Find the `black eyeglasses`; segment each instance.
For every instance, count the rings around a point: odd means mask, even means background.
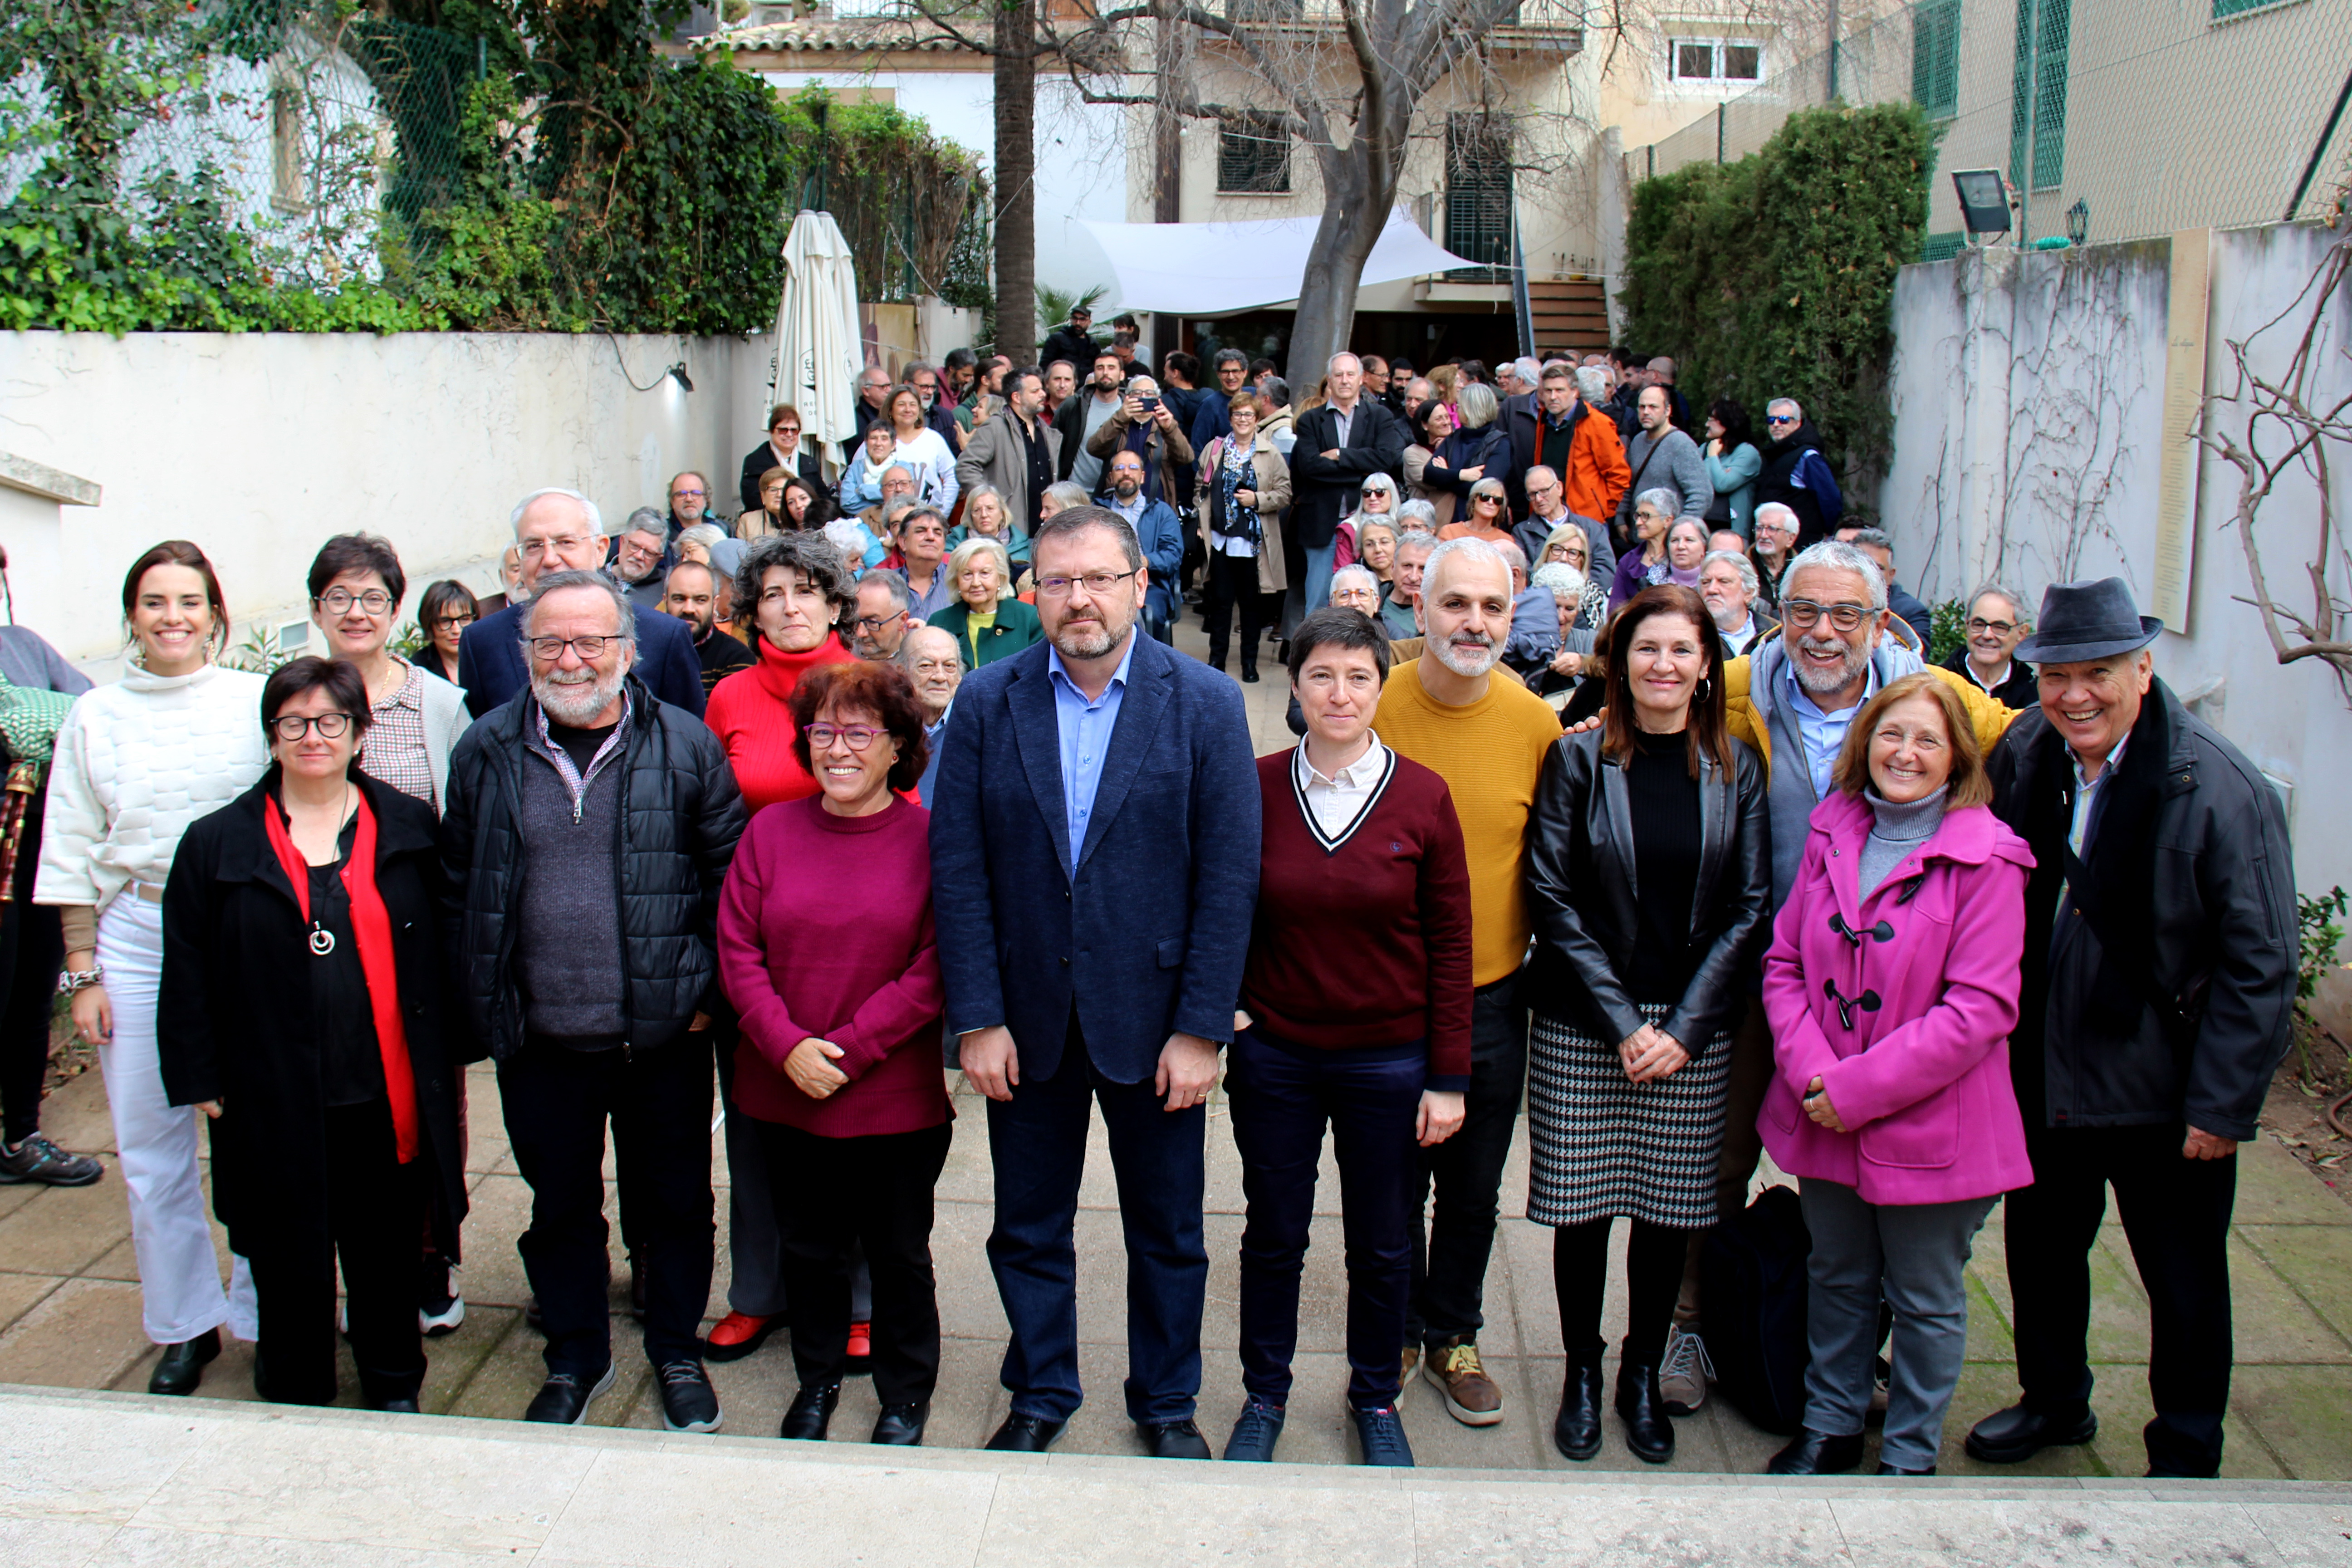
[[[337,710],[311,716],[281,715],[270,721],[270,728],[279,741],[290,743],[299,742],[314,726],[320,737],[330,740],[340,738],[349,731],[352,722],[351,714]]]
[[[1993,621],[1979,617],[1971,617],[1966,622],[1967,629],[1972,633],[1990,632],[2003,636],[2007,636],[2017,628],[2016,624],[2009,621]]]
[[[1080,577],[1051,577],[1036,579],[1034,585],[1037,595],[1042,598],[1060,599],[1068,595],[1075,584],[1082,584],[1089,595],[1097,596],[1108,594],[1120,583],[1136,575],[1136,570],[1121,573],[1097,572],[1087,574]]]
[[[320,596],[318,602],[322,608],[334,615],[344,615],[356,604],[371,616],[379,616],[388,612],[393,603],[391,595],[383,590],[370,590],[355,595],[342,588],[333,588]]]

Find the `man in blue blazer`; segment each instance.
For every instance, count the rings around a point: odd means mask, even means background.
[[[1252,744],[1238,689],[1223,677],[1139,632],[1151,573],[1127,522],[1101,507],[1058,511],[1033,537],[1033,564],[1045,642],[972,672],[959,689],[932,797],[933,901],[950,1022],[965,1075],[987,1100],[997,1209],[988,1253],[1012,1331],[1001,1374],[1012,1406],[990,1449],[1042,1452],[1080,1405],[1073,1227],[1092,1105],[1100,1104],[1118,1180],[1129,1268],[1128,1413],[1155,1457],[1209,1458],[1193,1419],[1201,1373],[1199,1341],[1207,1269],[1202,1231],[1205,1109],[1238,997],[1258,879],[1261,819]]]
[[[469,711],[478,720],[528,688],[529,675],[520,644],[522,607],[541,574],[561,570],[600,570],[605,552],[599,509],[587,497],[571,489],[549,488],[531,492],[514,509],[512,522],[520,556],[522,599],[467,627],[460,637],[459,679]],[[699,661],[691,629],[684,621],[660,613],[641,613],[635,617],[636,645],[635,673],[656,698],[700,717],[705,708]]]

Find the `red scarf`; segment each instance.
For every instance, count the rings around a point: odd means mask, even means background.
[[[417,1157],[419,1116],[412,1068],[399,1000],[391,922],[374,880],[376,823],[363,793],[360,795],[354,848],[341,875],[352,899],[352,926],[361,958],[390,1102],[399,1163],[409,1163]],[[264,812],[269,841],[294,890],[306,927],[310,921],[309,865],[291,840],[282,804],[273,797]]]

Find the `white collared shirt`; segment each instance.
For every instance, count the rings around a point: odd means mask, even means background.
[[[1961,662],[1961,670],[1989,696],[1993,695],[1997,688],[2010,680],[2014,671],[2014,660],[2006,660],[1996,679],[1987,679],[1979,674],[1972,659],[1963,656]]]
[[[1727,650],[1728,657],[1737,658],[1745,655],[1759,631],[1752,612],[1744,620],[1738,631],[1719,631],[1719,635]]]
[[[1295,752],[1295,773],[1300,794],[1328,844],[1343,840],[1384,782],[1391,768],[1389,750],[1372,731],[1368,747],[1358,759],[1328,778],[1318,772],[1308,759],[1306,742],[1302,739]]]

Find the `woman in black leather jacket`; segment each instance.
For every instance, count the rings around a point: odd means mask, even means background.
[[[1770,888],[1767,775],[1755,752],[1726,732],[1719,638],[1696,592],[1665,584],[1642,590],[1612,623],[1604,725],[1559,742],[1538,787],[1528,835],[1528,902],[1539,944],[1529,995],[1534,1016],[1529,1091],[1531,1174],[1528,1218],[1555,1227],[1554,1276],[1569,1364],[1554,1442],[1568,1458],[1588,1460],[1600,1449],[1602,1342],[1599,1331],[1612,1223],[1629,1218],[1629,1321],[1614,1400],[1637,1458],[1665,1463],[1675,1443],[1657,1377],[1691,1234],[1712,1224],[1728,1069],[1729,1029],[1744,1005],[1746,980],[1767,933]]]

